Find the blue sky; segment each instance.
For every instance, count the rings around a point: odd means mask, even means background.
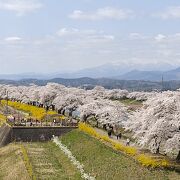
[[[46,73],[72,71],[84,68],[102,65],[107,63],[118,64],[147,64],[151,63],[155,65],[160,63],[165,64],[169,64],[175,66],[180,66],[180,55],[179,51],[180,39],[180,4],[179,0],[161,0],[157,1],[147,0],[91,0],[0,0],[0,74],[34,72]]]

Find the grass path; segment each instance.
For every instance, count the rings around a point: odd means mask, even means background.
[[[19,145],[11,144],[5,147],[1,148],[0,149],[0,179],[3,180],[30,180],[30,178],[25,166],[22,155],[21,149]]]
[[[62,151],[51,142],[46,142],[48,143],[30,143],[28,144],[24,143],[25,146],[28,152],[29,157],[32,164],[34,173],[37,178],[37,179],[41,179],[62,180],[79,180],[81,179],[80,174],[78,171]]]
[[[61,138],[62,142],[67,146],[81,163],[84,164],[84,169],[99,180],[152,180],[176,180],[180,179],[180,174],[174,172],[162,170],[158,169],[159,170],[154,170],[143,167],[137,163],[135,161],[120,153],[118,153],[112,149],[106,146],[102,143],[86,134],[83,133],[77,130],[76,130],[67,134]]]

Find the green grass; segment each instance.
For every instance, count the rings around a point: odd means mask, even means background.
[[[45,143],[23,143],[27,151],[28,157],[30,162],[32,166],[33,173],[38,180],[46,180],[44,179],[51,180],[82,180],[81,176],[79,172],[76,168],[63,152],[52,142],[47,142]],[[23,155],[20,142],[15,144],[14,143],[1,148],[0,149],[0,180],[29,180],[31,179],[26,168],[25,163],[23,160]]]
[[[106,146],[97,140],[77,130],[76,130],[67,134],[61,138],[62,142],[67,145],[67,146],[81,163],[84,164],[84,168],[86,172],[90,173],[92,176],[96,176],[96,179],[101,180],[154,180],[158,179],[159,180],[166,180],[171,179],[173,180],[180,179],[180,175],[174,172],[162,170],[158,169],[154,170],[143,167],[137,163],[133,160],[121,154]]]
[[[84,170],[92,176],[96,177],[97,180],[169,180],[176,180],[180,179],[180,174],[172,171],[162,170],[158,169],[154,170],[143,167],[132,159],[124,155],[117,152],[96,139],[91,137],[88,135],[83,133],[78,130],[74,130],[60,138],[65,145],[69,148],[78,161],[84,165]],[[33,172],[37,179],[43,180],[47,179],[52,180],[80,180],[81,178],[79,171],[76,168],[63,152],[52,142],[46,142],[40,143],[23,143],[27,151],[28,156],[29,160],[32,165]],[[23,155],[21,151],[21,143],[17,143],[15,144],[11,144],[5,147],[0,148],[0,179],[5,180],[30,180],[30,179],[23,160]]]
[[[81,178],[79,171],[76,168],[70,161],[62,151],[52,142],[49,142],[45,143],[24,143],[25,148],[26,147],[30,161],[32,165],[33,169],[33,171],[37,179],[41,179],[60,180],[80,180]]]
[[[143,102],[145,101],[139,100],[138,100],[130,98],[124,98],[120,99],[110,99],[113,101],[117,101],[125,105],[126,106],[127,106],[129,112],[135,111],[139,109],[143,106]]]
[[[119,100],[120,102],[126,105],[142,105],[143,101],[132,99],[127,99],[129,98],[125,99]]]
[[[30,178],[25,166],[22,155],[21,149],[19,145],[11,144],[5,147],[0,148],[0,179],[3,180],[30,180]]]

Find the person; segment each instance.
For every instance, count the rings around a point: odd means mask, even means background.
[[[122,136],[121,132],[118,132],[116,135],[118,141],[119,138],[120,140]]]
[[[110,124],[108,125],[111,130],[113,131],[113,126]]]
[[[130,141],[129,137],[126,141],[126,146],[129,146],[130,145]]]
[[[114,128],[114,135],[116,136],[117,140],[120,139],[121,139],[122,135],[119,129],[115,127]]]
[[[54,126],[56,125],[56,119],[53,120]]]
[[[103,124],[103,129],[106,130],[107,130],[106,124]]]
[[[36,118],[36,125],[37,127],[38,120]]]
[[[108,135],[110,138],[113,131],[113,127],[112,126],[108,124],[107,133],[108,131]]]
[[[96,126],[98,129],[99,123],[96,119],[97,123],[96,121]]]
[[[110,128],[108,128],[108,136],[111,137],[112,131],[112,129]]]

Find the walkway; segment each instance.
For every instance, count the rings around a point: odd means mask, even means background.
[[[139,146],[137,146],[134,142],[130,142],[130,146],[133,147],[135,147],[137,151],[138,154],[145,154],[153,158],[158,159],[164,159],[165,156],[164,156],[160,154],[155,154],[151,153],[148,149],[144,149]],[[124,145],[126,145],[126,139],[122,137],[122,138],[117,140],[116,136],[112,134],[110,138],[114,140],[116,142],[120,143]],[[107,131],[104,130],[99,128],[94,128],[98,134],[105,135],[107,136]]]
[[[116,142],[120,143],[124,145],[126,145],[126,139],[122,137],[122,138],[117,140],[117,137],[116,136],[112,134],[110,138],[114,140]],[[95,132],[99,132],[97,133],[103,135],[109,135],[106,133],[108,132],[104,130],[99,128],[93,128],[97,131]],[[136,147],[136,149],[140,149],[140,147],[139,147],[132,142],[130,142],[130,146]]]

